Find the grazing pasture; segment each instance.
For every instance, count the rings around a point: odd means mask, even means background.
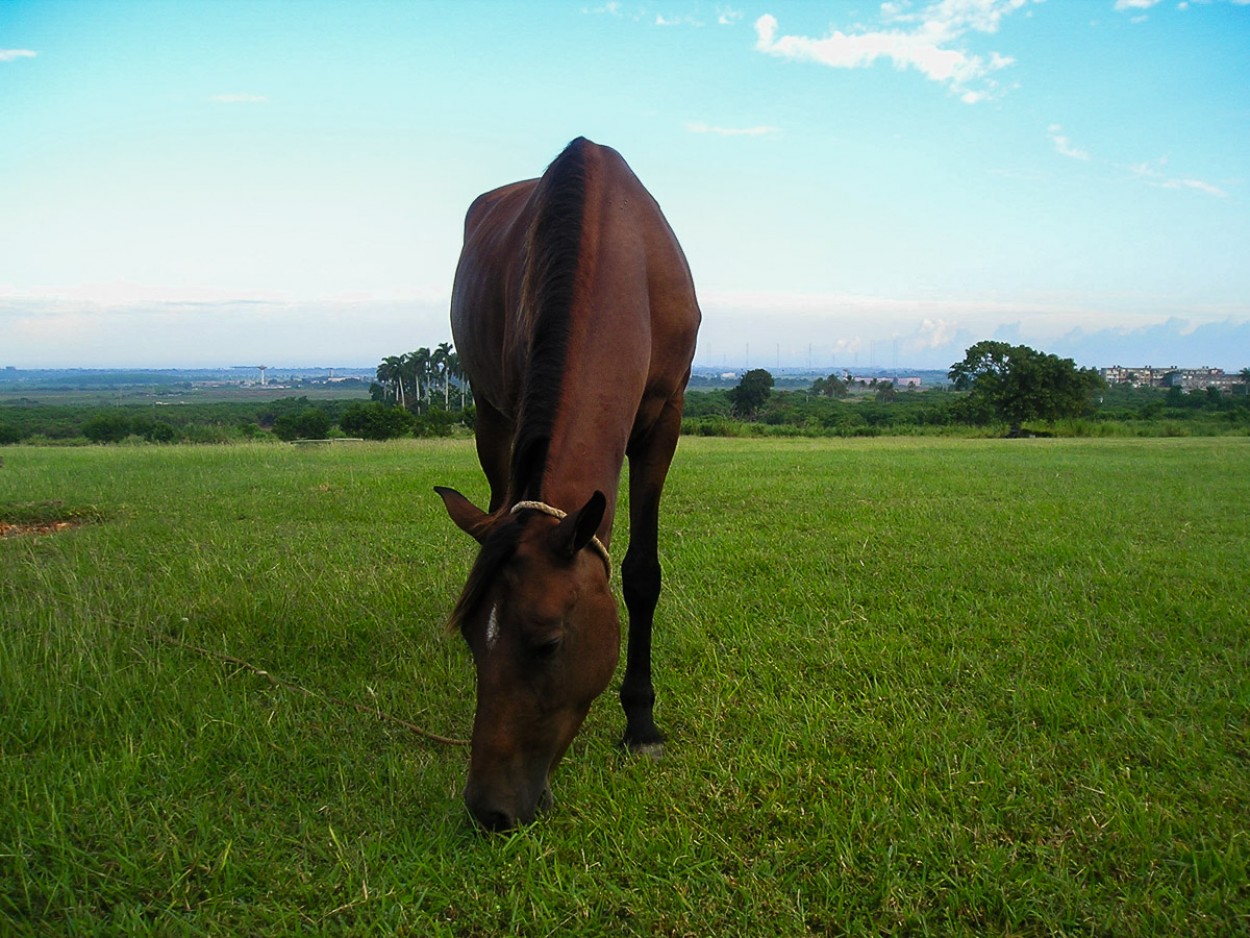
[[[662,505],[661,552],[667,577],[655,624],[656,719],[669,736],[662,763],[621,755],[615,694],[600,698],[554,779],[555,808],[532,826],[502,837],[476,833],[460,799],[468,750],[423,739],[382,714],[459,738],[469,733],[474,691],[469,653],[443,626],[472,557],[473,545],[449,524],[432,485],[451,482],[481,503],[487,493],[469,441],[416,441],[314,449],[279,446],[6,448],[0,472],[0,517],[15,533],[0,540],[0,934],[379,935],[1229,934],[1250,930],[1250,523],[1250,440],[734,440],[683,439]],[[624,556],[626,527],[619,524],[613,554]]]

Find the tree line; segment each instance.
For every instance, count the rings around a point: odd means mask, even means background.
[[[709,435],[817,435],[856,436],[922,432],[997,432],[1003,435],[1094,434],[1178,435],[1243,432],[1250,428],[1250,370],[1243,371],[1243,381],[1230,396],[1215,389],[1187,394],[1179,389],[1107,387],[1095,369],[1077,367],[1073,361],[1020,345],[986,340],[975,344],[947,371],[951,386],[930,390],[900,389],[887,379],[856,381],[846,372],[816,379],[807,390],[776,391],[772,375],[765,369],[748,370],[733,389],[687,393],[683,433]],[[853,383],[861,393],[851,397]]]
[[[370,390],[374,400],[395,405],[415,413],[423,413],[435,406],[450,411],[454,402],[459,410],[464,410],[471,401],[471,393],[457,353],[450,342],[443,342],[433,349],[423,347],[411,352],[385,357],[376,368],[377,381]]]
[[[402,436],[450,436],[458,426],[472,425],[473,407],[457,412],[434,408],[423,414],[378,401],[338,399],[313,400],[301,395],[261,402],[247,401],[188,403],[163,408],[141,403],[108,405],[16,404],[0,405],[0,444],[32,443],[46,445],[145,443],[229,443],[270,440],[324,439],[336,437],[357,437],[374,440],[391,439]]]
[[[285,441],[343,436],[379,440],[408,436],[449,436],[458,425],[472,426],[475,411],[468,382],[452,344],[445,341],[432,349],[423,347],[407,353],[384,357],[377,367],[368,402],[339,400],[310,402],[306,397],[286,398],[264,403],[238,402],[156,408],[143,404],[108,406],[16,405],[0,409],[0,444],[23,442],[52,443],[86,442],[207,443],[275,438]]]
[[[924,432],[967,432],[1018,435],[1045,433],[1085,434],[1188,435],[1250,432],[1250,370],[1231,394],[1122,386],[1106,387],[1093,369],[1078,369],[1072,360],[1001,342],[979,342],[948,370],[951,386],[929,390],[900,389],[887,379],[874,380],[851,394],[853,379],[845,373],[818,378],[807,389],[778,391],[766,369],[749,370],[734,388],[687,392],[683,433],[703,435],[808,435],[863,436]],[[0,404],[0,443],[218,443],[265,439],[294,440],[341,436],[378,440],[409,436],[446,436],[474,425],[475,412],[468,384],[451,343],[381,360],[369,401],[341,399],[312,401],[302,396],[267,401],[190,403],[167,407],[140,404],[100,405]]]

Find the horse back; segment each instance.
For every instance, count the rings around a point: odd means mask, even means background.
[[[540,178],[505,186],[480,196],[469,209],[452,298],[453,338],[477,397],[515,426],[514,450],[528,432],[541,438],[543,477],[568,479],[579,485],[592,476],[600,489],[613,494],[629,440],[645,432],[674,399],[678,404],[688,378],[700,316],[687,260],[658,205],[617,151],[580,138],[572,142]],[[559,465],[561,459],[579,459],[576,469]]]
[[[652,346],[656,352],[646,372],[663,385],[666,374],[681,377],[691,358],[700,316],[688,264],[676,238],[656,202],[616,150],[578,138],[553,165],[577,150],[586,167],[582,253],[579,275],[584,317],[599,324],[623,320],[631,327],[628,346]],[[478,196],[466,214],[463,246],[453,288],[452,321],[455,342],[463,363],[492,404],[506,414],[514,413],[527,330],[532,329],[534,312],[521,303],[526,263],[538,248],[527,242],[536,214],[541,208],[549,175],[503,186]],[[636,327],[644,324],[649,328],[641,335]]]

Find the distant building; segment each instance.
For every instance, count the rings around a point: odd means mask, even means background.
[[[1100,375],[1108,385],[1127,384],[1133,387],[1161,387],[1164,375],[1177,370],[1177,366],[1173,365],[1167,368],[1157,368],[1149,365],[1138,367],[1124,367],[1119,365],[1100,369]]]
[[[1240,375],[1228,375],[1218,368],[1199,368],[1197,369],[1175,369],[1164,376],[1162,386],[1167,388],[1178,387],[1186,391],[1201,390],[1214,386],[1222,391],[1229,391],[1241,382]]]
[[[1185,391],[1204,390],[1209,387],[1215,387],[1227,392],[1241,383],[1240,375],[1228,375],[1220,368],[1181,368],[1175,365],[1165,368],[1157,368],[1149,365],[1140,367],[1124,367],[1119,365],[1100,369],[1100,374],[1108,385],[1123,384],[1138,387],[1180,388]]]
[[[848,374],[845,379],[847,384],[854,384],[865,387],[882,385],[891,382],[896,389],[920,388],[922,384],[922,378],[917,376],[903,377],[897,377],[885,375],[857,376]]]

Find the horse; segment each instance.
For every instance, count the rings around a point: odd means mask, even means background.
[[[622,744],[632,751],[659,757],[664,739],[655,723],[651,659],[652,624],[662,582],[657,546],[661,492],[674,454],[701,315],[686,257],[657,203],[617,151],[580,137],[569,144],[540,177],[504,186],[480,195],[469,208],[451,298],[451,332],[476,403],[475,446],[491,492],[487,511],[451,488],[435,487],[452,521],[481,546],[448,622],[469,644],[476,673],[476,702],[465,802],[474,820],[489,832],[529,823],[552,803],[550,777],[617,667],[620,651],[620,628],[609,553],[621,468],[629,460],[629,546],[620,568],[628,620],[626,667],[619,694],[626,721]]]

